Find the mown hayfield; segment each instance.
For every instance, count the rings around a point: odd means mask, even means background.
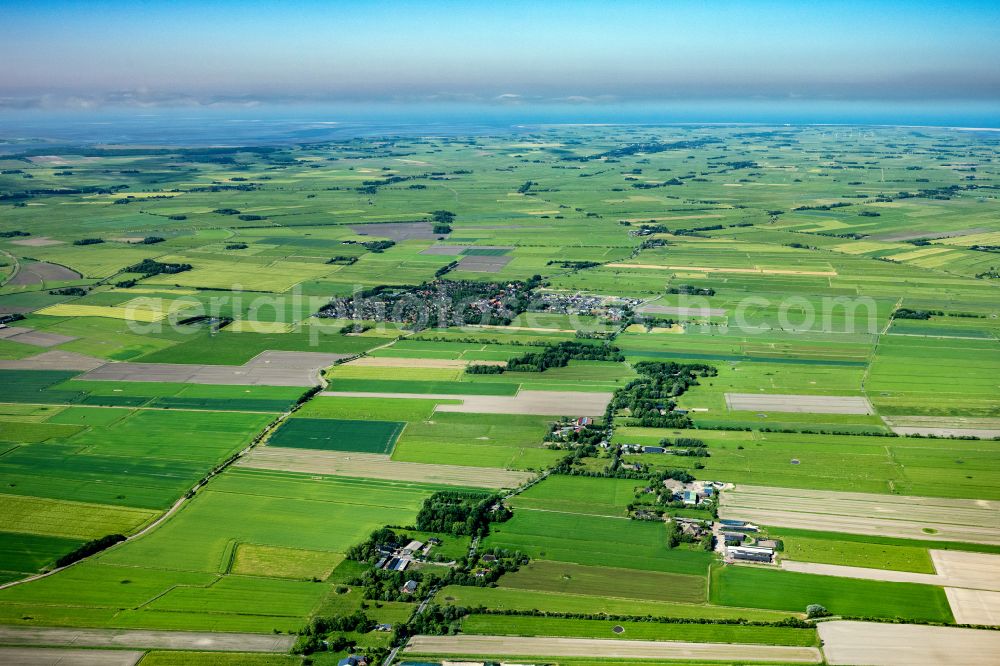
[[[651,622],[629,622],[625,621],[490,615],[470,615],[462,620],[462,631],[469,634],[529,636],[553,636],[583,638],[600,638],[626,640],[646,640],[808,646],[818,645],[818,637],[815,629],[802,629],[782,627],[764,627],[733,625],[693,624],[675,624]]]
[[[234,653],[175,651],[152,651],[147,653],[141,662],[143,666],[299,666],[302,662],[301,657],[294,655],[251,653]]]
[[[638,599],[654,601],[669,601],[693,604],[706,602],[706,580],[704,576],[623,569],[611,567],[589,566],[543,560],[534,560],[515,572],[507,574],[500,581],[501,587],[511,589]]]
[[[535,559],[544,559],[580,564],[704,576],[713,557],[710,553],[678,548],[668,550],[666,540],[667,533],[665,524],[658,522],[633,521],[622,518],[563,513],[521,508],[509,522],[493,526],[490,536],[484,540],[484,545],[520,550]]]
[[[949,622],[954,620],[943,589],[927,585],[874,581],[788,572],[775,569],[731,565],[713,567],[711,574],[710,599],[713,604],[776,609],[803,612],[808,604],[821,604],[835,615],[868,616]]]
[[[269,441],[272,445],[284,447],[389,454],[406,423],[397,421],[375,421],[332,419],[294,418],[286,421],[274,432]]]
[[[474,607],[482,606],[490,609],[527,611],[538,610],[559,613],[605,613],[613,615],[650,615],[655,617],[733,619],[743,618],[754,621],[775,621],[792,616],[788,612],[754,609],[741,609],[719,606],[628,598],[610,595],[605,596],[577,593],[554,592],[507,587],[487,588],[459,586],[449,586],[442,589],[435,598],[438,603],[446,603],[457,606]]]

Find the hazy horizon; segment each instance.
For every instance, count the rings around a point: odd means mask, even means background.
[[[517,1],[494,7],[482,2],[302,2],[291,5],[270,2],[164,3],[108,1],[92,3],[16,0],[5,4],[6,37],[0,45],[0,58],[11,65],[0,70],[0,123],[42,111],[96,114],[194,109],[291,109],[294,115],[325,107],[344,121],[360,115],[426,118],[470,113],[522,123],[563,118],[565,122],[631,121],[660,122],[854,122],[1000,126],[1000,5],[986,2],[845,2],[810,5],[785,1],[760,3],[548,2],[543,6]]]

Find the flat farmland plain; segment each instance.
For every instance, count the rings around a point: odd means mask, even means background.
[[[293,145],[123,148],[45,146],[46,156],[15,142],[0,160],[0,270],[23,277],[0,286],[0,311],[25,315],[0,333],[0,412],[0,580],[12,581],[43,569],[90,538],[136,531],[183,497],[180,508],[148,533],[39,580],[0,590],[0,623],[22,627],[246,633],[289,639],[316,618],[364,614],[412,636],[415,600],[396,600],[395,581],[378,591],[366,564],[345,556],[380,527],[413,525],[425,501],[439,491],[522,489],[503,498],[514,516],[492,524],[474,548],[519,551],[530,559],[488,587],[443,584],[432,603],[521,614],[475,613],[445,627],[467,635],[435,637],[444,653],[581,666],[689,661],[819,661],[813,628],[703,623],[698,620],[781,622],[820,602],[836,613],[935,622],[999,622],[992,559],[999,552],[1000,450],[991,440],[895,436],[908,433],[989,435],[1000,427],[996,252],[1000,230],[990,194],[1000,181],[995,136],[952,129],[618,125],[521,127],[471,137],[449,132],[373,138],[343,136]],[[719,554],[700,543],[675,544],[667,522],[630,519],[640,505],[680,516],[712,517],[713,506],[683,507],[660,490],[688,477],[736,485],[721,492],[721,516],[751,519],[784,544],[780,567],[721,566]],[[537,283],[507,315],[478,317],[489,299],[474,298],[475,321],[425,328],[411,315],[321,316],[331,299],[433,294],[440,278],[471,294]],[[713,371],[603,418],[612,393],[637,390],[641,362],[704,363]],[[555,366],[520,372],[513,360],[567,342],[618,347],[625,361],[553,358]],[[144,656],[149,663],[298,663],[298,655],[208,652]],[[418,541],[443,540],[430,556],[463,562],[473,536],[393,528]],[[702,439],[704,456],[621,452],[618,445],[658,446],[663,439]],[[359,651],[376,653],[396,640],[392,632],[347,633]],[[148,276],[129,267],[145,260],[190,264],[190,270]],[[447,574],[446,567],[425,564],[405,575]],[[577,416],[594,416],[594,427],[570,434]],[[344,656],[331,652],[308,657],[321,664]],[[639,622],[629,614],[691,623]],[[588,620],[566,614],[620,615]]]

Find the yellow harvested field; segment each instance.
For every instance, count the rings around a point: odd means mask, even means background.
[[[489,488],[516,488],[536,476],[530,473],[489,468],[393,461],[388,455],[350,452],[326,451],[266,446],[256,449],[236,464],[251,468],[328,475],[394,480]]]
[[[817,271],[790,269],[733,268],[725,267],[679,266],[670,266],[628,263],[609,263],[605,266],[616,268],[629,268],[659,270],[670,270],[709,273],[729,273],[752,274],[823,276],[837,276],[836,271]]]
[[[231,574],[304,579],[319,578],[326,579],[337,565],[345,559],[344,555],[338,553],[245,543],[240,543],[237,548],[230,571]]]
[[[574,657],[635,660],[658,659],[682,659],[686,661],[698,661],[808,663],[821,663],[822,657],[818,648],[801,647],[662,641],[647,641],[538,637],[456,635],[452,636],[413,636],[404,650],[408,653],[440,655],[479,655],[495,657],[521,656]]]
[[[266,322],[250,320],[236,320],[226,327],[227,331],[232,332],[241,333],[245,332],[250,333],[286,333],[292,330],[294,324],[282,322]]]
[[[148,323],[159,321],[166,317],[166,313],[147,309],[104,306],[61,304],[57,304],[37,310],[36,314],[64,317],[101,317],[137,321]]]

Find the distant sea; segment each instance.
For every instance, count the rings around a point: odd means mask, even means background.
[[[418,104],[358,104],[233,106],[56,111],[41,109],[0,111],[0,153],[12,153],[49,146],[83,145],[256,145],[319,142],[361,137],[432,135],[481,135],[537,131],[540,126],[567,124],[610,124],[651,125],[696,124],[803,125],[810,124],[928,126],[987,129],[1000,127],[1000,102],[873,103],[851,102],[809,102],[785,101],[729,101],[567,105],[511,104],[504,105]]]

